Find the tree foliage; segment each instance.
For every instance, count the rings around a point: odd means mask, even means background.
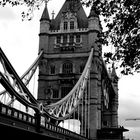
[[[121,68],[122,67],[123,68],[121,72],[123,74],[131,74],[134,72],[139,72],[140,70],[140,0],[87,0],[85,1],[88,5],[92,4],[95,6],[98,11],[99,15],[103,16],[104,18],[104,22],[106,23],[107,27],[108,30],[104,32],[103,38],[104,40],[103,42],[108,46],[109,42],[115,49],[115,52],[113,53],[110,52],[105,54],[106,60],[111,60],[115,62],[119,62]]]
[[[15,6],[24,5],[26,8],[27,6],[27,11],[23,11],[21,14],[22,16],[22,20],[26,19],[31,20],[33,18],[33,14],[35,9],[40,9],[41,6],[44,1],[48,2],[50,0],[1,0],[0,2],[0,6],[4,6],[3,7],[7,5]]]
[[[89,7],[90,6],[94,6],[95,10],[96,8],[96,13],[103,17],[104,17],[104,21],[107,27],[107,31],[103,32],[100,40],[107,46],[110,46],[107,44],[111,44],[115,49],[115,53],[110,52],[105,54],[106,60],[111,60],[115,62],[119,62],[121,68],[122,67],[123,68],[121,72],[121,73],[125,74],[129,74],[135,72],[139,72],[140,70],[140,18],[140,0],[81,0],[82,3]],[[23,12],[22,14],[23,18],[27,16],[28,18],[35,8],[39,9],[40,5],[46,0],[1,0],[0,5],[4,6],[9,3],[13,6],[21,5],[25,5],[29,8],[27,13]],[[49,0],[47,0],[48,3]]]

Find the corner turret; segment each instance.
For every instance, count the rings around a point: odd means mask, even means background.
[[[91,8],[90,13],[88,17],[88,26],[89,30],[92,30],[99,31],[100,33],[101,29],[99,21],[99,15],[97,10],[96,9],[95,5],[94,4]]]
[[[100,50],[99,45],[100,44],[97,45],[98,36],[101,32],[102,30],[99,18],[98,10],[97,12],[95,5],[92,5],[89,16],[88,17],[88,38],[89,46],[94,46],[94,48],[97,47],[98,49],[99,50]],[[101,50],[100,53],[101,55]]]
[[[47,6],[47,3],[45,3],[45,7],[42,15],[40,21],[40,33],[48,33],[50,26],[50,19]]]
[[[48,37],[50,30],[49,32],[50,28],[50,23],[51,21],[49,15],[47,5],[47,1],[45,4],[45,7],[42,15],[40,21],[40,27],[39,42],[39,52],[42,48],[44,51],[47,51],[48,45],[49,35]]]

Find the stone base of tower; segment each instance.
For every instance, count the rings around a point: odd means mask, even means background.
[[[97,139],[100,140],[123,140],[123,132],[130,131],[128,130],[123,127],[118,127],[120,128],[103,128],[99,130],[97,130]]]

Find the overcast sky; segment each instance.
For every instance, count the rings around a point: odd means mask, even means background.
[[[42,13],[43,7],[42,5],[42,7],[38,12],[38,10],[34,12],[34,16],[32,20],[30,21],[22,21],[21,18],[22,7],[17,7],[13,8],[9,7],[3,7],[5,8],[0,7],[0,46],[16,70],[19,75],[21,76],[32,63],[36,58],[38,54],[39,40],[38,33],[39,35],[39,21]],[[129,129],[129,132],[126,132],[125,135],[128,139],[129,138],[136,140],[140,140],[140,120],[138,121],[125,121],[126,118],[140,118],[140,113],[139,109],[140,105],[140,74],[136,74],[133,76],[124,76],[120,77],[119,84],[119,125],[123,125],[125,128]],[[50,17],[53,10],[57,14],[58,12],[65,0],[51,0],[48,4],[49,14],[50,12]],[[89,10],[87,10],[87,15],[89,12]]]

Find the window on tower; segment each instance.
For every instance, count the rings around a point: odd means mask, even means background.
[[[61,98],[65,97],[71,90],[73,88],[70,86],[63,86],[65,87],[61,87]]]
[[[67,51],[72,50],[68,48],[71,48],[73,47],[75,50],[75,48],[80,46],[81,48],[82,44],[82,39],[80,34],[74,34],[72,33],[66,34],[67,33],[63,34],[56,35],[55,40],[55,47],[57,48],[61,48],[59,49]]]
[[[70,21],[70,30],[74,29],[74,21]]]
[[[63,38],[63,43],[66,44],[67,44],[67,35],[64,35]]]
[[[69,42],[72,43],[74,42],[74,35],[70,35],[69,38]]]
[[[76,43],[80,43],[81,39],[80,41],[80,35],[78,35],[80,34],[76,35]]]
[[[52,97],[55,98],[59,98],[59,90],[55,89],[53,89],[53,93]]]
[[[62,67],[62,72],[65,74],[69,74],[73,72],[73,64],[70,62],[66,62],[68,63],[64,63]]]
[[[59,43],[57,44],[61,43],[61,36],[59,36],[61,35],[57,36],[56,41],[56,43]]]
[[[56,66],[52,65],[50,67],[50,74],[55,74],[55,67]]]
[[[65,31],[66,30],[68,29],[68,22],[66,21],[64,21],[64,27],[63,25]]]

